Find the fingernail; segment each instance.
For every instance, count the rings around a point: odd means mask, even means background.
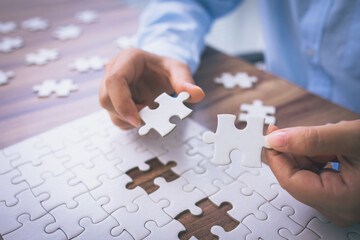
[[[200,87],[194,84],[186,82],[184,85],[187,87],[194,88],[202,89]]]
[[[273,148],[285,147],[286,146],[287,138],[287,133],[285,132],[274,132],[266,136],[266,141],[269,146]]]
[[[140,120],[131,115],[128,115],[126,118],[129,123],[136,127],[139,127],[141,124]]]

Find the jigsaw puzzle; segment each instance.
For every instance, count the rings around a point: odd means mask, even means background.
[[[98,13],[96,11],[90,10],[85,10],[76,13],[75,18],[80,22],[86,24],[94,23],[97,19],[98,17]]]
[[[157,97],[154,101],[158,103],[159,107],[155,109],[150,109],[148,106],[139,111],[140,117],[146,124],[139,128],[139,135],[145,135],[152,129],[156,130],[163,138],[166,135],[175,128],[176,125],[170,122],[170,118],[177,115],[180,119],[184,119],[193,111],[187,107],[182,103],[190,97],[189,93],[185,92],[181,92],[176,98],[170,96],[166,93],[163,93]]]
[[[216,166],[209,161],[210,155],[197,139],[206,130],[188,118],[180,122],[175,130],[163,138],[158,135],[139,136],[136,130],[124,131],[113,126],[109,117],[105,111],[100,111],[21,142],[0,151],[0,233],[4,240],[14,239],[19,240],[26,239],[30,236],[37,239],[161,239],[211,239],[217,236],[221,239],[268,239],[340,239],[351,240],[358,239],[360,235],[360,224],[345,228],[336,227],[315,210],[296,201],[280,187],[269,168],[265,165],[259,169],[246,168],[234,160],[227,166]],[[243,154],[233,155],[241,160]]]
[[[0,52],[7,53],[11,52],[15,49],[21,48],[24,44],[24,42],[22,38],[18,36],[16,37],[5,37],[1,39],[0,44]]]
[[[82,73],[91,70],[95,70],[95,71],[104,69],[105,65],[108,61],[108,59],[106,58],[102,58],[97,56],[93,56],[89,58],[79,58],[75,59],[75,61],[69,65],[69,69],[74,70],[75,70]]]
[[[15,31],[17,27],[17,24],[15,22],[11,21],[6,21],[8,22],[0,22],[0,33],[5,34]]]
[[[246,121],[247,116],[255,116],[264,117],[265,119],[265,124],[272,124],[274,125],[276,121],[275,116],[271,116],[270,114],[274,115],[276,111],[275,107],[273,106],[264,106],[261,100],[254,100],[252,104],[253,105],[247,104],[242,104],[240,108],[241,111],[244,111],[248,113],[240,113],[239,118],[240,121]]]
[[[73,82],[73,80],[69,79],[62,79],[58,82],[55,80],[44,80],[40,85],[36,85],[33,87],[33,91],[37,93],[38,97],[48,97],[54,93],[56,93],[57,98],[58,97],[65,97],[69,95],[71,91],[77,91],[78,89],[78,85]]]
[[[59,57],[59,51],[56,49],[46,49],[42,48],[44,49],[39,49],[36,53],[32,53],[28,54],[25,56],[25,60],[28,65],[44,65],[50,61],[54,61],[58,59]]]
[[[46,19],[39,17],[33,17],[35,18],[31,18],[22,22],[21,25],[22,28],[31,31],[37,31],[46,30],[49,26],[49,21]]]
[[[79,37],[82,33],[82,32],[81,28],[75,25],[71,24],[69,25],[61,26],[56,28],[53,33],[54,37],[59,40],[66,41],[66,40],[75,39]]]
[[[263,147],[269,148],[266,143],[263,134],[264,117],[249,116],[247,119],[247,124],[246,129],[240,130],[235,127],[235,115],[225,114],[218,114],[218,123],[216,133],[210,132],[203,133],[203,141],[209,144],[214,142],[214,156],[211,161],[215,164],[220,165],[225,165],[230,163],[230,153],[236,149],[242,151],[242,164],[247,167],[261,167],[261,152]]]
[[[5,72],[1,70],[0,71],[0,85],[4,85],[8,83],[10,79],[14,77],[15,76],[14,72],[10,71]]]
[[[230,89],[234,88],[237,86],[238,86],[245,89],[250,88],[252,88],[253,84],[257,82],[258,81],[257,77],[253,76],[249,76],[247,73],[243,72],[236,73],[238,74],[233,75],[229,73],[224,73],[219,77],[215,78],[214,81],[215,83],[224,85],[225,88]]]

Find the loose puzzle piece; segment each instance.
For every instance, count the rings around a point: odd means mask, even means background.
[[[201,208],[195,205],[199,201],[207,197],[205,194],[196,188],[194,187],[188,191],[186,191],[182,188],[190,183],[184,178],[180,177],[177,179],[170,182],[166,182],[164,178],[159,177],[154,180],[155,184],[159,186],[159,189],[149,195],[151,199],[157,202],[163,199],[169,200],[169,206],[164,207],[164,211],[170,216],[174,218],[180,213],[188,209],[193,215],[200,215],[202,212]]]
[[[270,201],[276,197],[278,193],[273,189],[270,187],[274,184],[278,184],[278,182],[276,178],[269,167],[265,164],[263,164],[263,167],[256,172],[255,171],[251,172],[246,172],[239,177],[238,180],[244,183],[253,189],[263,197],[267,200]]]
[[[18,36],[19,37],[5,37],[1,39],[0,44],[0,52],[7,53],[11,52],[15,49],[17,49],[23,46],[24,44],[23,40],[22,38]]]
[[[176,125],[170,122],[170,117],[177,116],[181,119],[183,119],[193,111],[187,107],[182,103],[190,97],[189,93],[185,92],[181,92],[177,98],[173,98],[166,93],[163,93],[157,97],[154,101],[158,103],[159,107],[155,109],[151,109],[147,106],[139,112],[140,116],[145,123],[145,125],[139,128],[139,134],[144,135],[148,133],[152,129],[156,130],[163,138],[166,135],[175,128]]]
[[[244,111],[248,113],[240,113],[239,118],[240,121],[247,121],[247,116],[255,116],[264,117],[265,119],[265,124],[275,124],[276,120],[274,116],[269,116],[269,114],[275,114],[276,111],[274,106],[264,106],[261,100],[254,100],[252,105],[248,104],[242,104],[240,108],[241,111]]]
[[[278,209],[280,210],[282,207],[287,206],[293,209],[294,210],[294,214],[290,216],[289,217],[298,223],[305,227],[309,223],[312,218],[316,217],[323,222],[329,222],[329,220],[324,216],[316,210],[298,201],[294,198],[285,190],[278,184],[274,184],[270,187],[275,190],[278,194],[270,203]]]
[[[229,73],[223,73],[221,76],[214,79],[214,82],[219,84],[223,84],[225,88],[233,88],[236,86],[247,89],[248,88],[252,88],[253,84],[257,82],[258,81],[257,77],[251,76],[244,72],[240,72],[235,75],[233,75]]]
[[[136,239],[142,239],[151,233],[145,227],[145,223],[151,220],[156,222],[157,226],[162,227],[170,222],[173,219],[162,210],[168,205],[168,201],[164,200],[160,201],[157,203],[151,200],[147,194],[144,194],[134,200],[134,203],[138,205],[139,209],[134,212],[128,212],[125,207],[120,208],[110,214],[120,223],[120,227],[116,227],[112,229],[111,234],[114,235],[118,235],[125,229]]]
[[[81,28],[75,25],[69,24],[71,25],[61,26],[56,28],[53,33],[54,37],[58,39],[63,41],[77,38],[81,35],[82,31]]]
[[[42,185],[32,188],[32,190],[36,197],[40,196],[42,194],[46,194],[50,197],[41,203],[44,208],[48,211],[50,211],[58,206],[65,203],[68,208],[73,208],[77,206],[77,202],[74,201],[75,196],[77,196],[87,191],[86,187],[81,184],[74,185],[72,186],[67,183],[70,179],[75,177],[71,172],[67,172],[59,176],[54,176],[49,173],[46,173],[42,175],[45,181]]]
[[[14,169],[9,172],[0,175],[0,185],[1,187],[0,202],[3,201],[5,202],[6,206],[12,206],[18,203],[18,199],[16,198],[16,194],[29,188],[27,184],[25,182],[21,182],[17,184],[12,184],[12,179],[21,175],[18,169]]]
[[[44,65],[50,61],[53,61],[58,59],[59,57],[59,51],[56,49],[40,49],[36,52],[38,53],[31,53],[26,55],[25,60],[28,65],[34,65],[32,64],[39,65]]]
[[[46,19],[39,17],[33,17],[35,18],[31,18],[22,22],[21,25],[22,28],[31,31],[37,31],[46,30],[49,26],[49,21]]]
[[[80,240],[99,239],[118,240],[134,240],[134,238],[125,230],[118,236],[112,236],[110,232],[112,228],[119,227],[119,223],[111,216],[108,216],[106,219],[98,223],[94,223],[91,218],[85,217],[87,218],[82,218],[79,223],[80,226],[84,228],[84,231],[78,236],[73,239],[75,240]]]
[[[0,201],[0,233],[5,234],[10,232],[22,226],[17,220],[19,216],[25,213],[29,214],[31,220],[35,220],[39,218],[47,213],[43,207],[41,206],[40,202],[46,199],[45,195],[40,196],[39,198],[35,198],[35,197],[29,188],[16,194],[15,197],[19,200],[16,204],[10,207],[6,205],[4,201]]]
[[[214,164],[221,165],[229,164],[231,162],[230,157],[231,152],[236,149],[241,151],[243,155],[242,160],[243,165],[247,167],[261,167],[261,152],[263,147],[270,148],[266,143],[263,133],[264,118],[262,117],[249,116],[247,119],[247,126],[241,130],[237,129],[234,124],[236,117],[235,115],[225,114],[218,114],[218,121],[216,133],[210,132],[203,133],[203,141],[206,143],[214,143],[215,145],[214,158],[211,160]]]
[[[104,69],[105,64],[109,61],[108,60],[107,58],[102,58],[97,56],[93,56],[89,58],[77,58],[74,62],[69,65],[69,69],[74,70],[75,70],[82,73],[91,70],[100,70]]]
[[[190,170],[180,175],[185,178],[190,184],[184,186],[184,191],[190,191],[189,187],[193,188],[194,186],[203,192],[208,196],[210,196],[217,192],[221,188],[216,187],[213,183],[214,180],[221,180],[223,183],[228,184],[234,180],[224,172],[224,166],[216,166],[207,160],[202,160],[199,165],[200,167],[205,169],[205,173],[198,173],[194,170]]]
[[[49,212],[56,220],[54,223],[51,223],[45,227],[45,232],[51,233],[55,231],[59,228],[63,230],[69,239],[70,239],[80,234],[84,230],[79,224],[79,222],[82,218],[87,217],[91,218],[94,223],[99,223],[110,215],[101,207],[101,202],[97,202],[91,197],[89,193],[84,193],[74,198],[78,205],[74,208],[67,208],[64,204],[59,206],[58,206]]]
[[[110,213],[114,211],[119,208],[125,207],[128,212],[134,212],[138,210],[139,206],[133,203],[134,199],[138,198],[140,196],[146,194],[146,193],[142,188],[138,187],[130,190],[126,188],[126,185],[132,181],[128,175],[124,174],[116,178],[110,179],[105,176],[100,176],[99,181],[103,183],[98,187],[90,191],[91,195],[97,200],[101,198],[105,198],[109,200],[102,206],[106,211]]]
[[[320,236],[320,239],[327,240],[349,239],[348,236],[352,233],[354,233],[353,236],[359,235],[356,239],[360,239],[360,223],[355,224],[349,227],[340,227],[330,222],[331,223],[326,223],[322,222],[317,218],[313,218],[306,227],[313,231],[318,235]]]
[[[244,225],[240,223],[236,228],[231,231],[227,232],[220,226],[216,225],[211,228],[211,233],[212,233],[217,236],[218,236],[219,240],[228,240],[241,239],[245,239],[246,235],[250,233],[250,230]]]
[[[36,85],[33,87],[33,91],[38,93],[38,97],[49,97],[51,94],[55,92],[57,97],[65,97],[69,95],[71,91],[77,91],[78,89],[78,85],[73,82],[73,80],[69,79],[62,79],[58,82],[55,81],[57,80],[47,80],[43,81],[40,85]]]
[[[132,36],[122,36],[115,40],[114,43],[116,47],[123,49],[134,47],[135,47],[137,40],[136,34]]]
[[[11,21],[6,21],[8,22],[0,22],[0,33],[5,34],[12,32],[17,29],[17,24],[15,22]]]
[[[145,238],[143,239],[149,240],[174,239],[179,239],[178,236],[179,232],[184,231],[186,230],[184,226],[178,221],[174,219],[169,223],[161,227],[158,226],[155,221],[149,221],[145,223],[145,228],[147,228],[151,233]]]
[[[1,70],[0,71],[0,86],[3,85],[7,84],[11,78],[13,78],[15,76],[14,72],[10,71],[5,72]]]
[[[97,20],[98,16],[98,13],[96,11],[90,10],[85,10],[76,13],[75,18],[82,23],[87,24],[93,23]]]
[[[262,220],[266,219],[266,215],[262,212],[257,209],[267,201],[243,183],[236,181],[226,185],[220,181],[216,180],[215,179],[214,184],[219,187],[219,191],[213,195],[208,198],[218,206],[225,202],[231,203],[233,207],[228,213],[232,217],[240,222],[247,216],[250,214],[254,214],[257,218]],[[244,190],[248,190],[246,195],[242,192],[247,192]]]
[[[44,227],[49,223],[54,222],[54,218],[49,214],[47,214],[36,220],[31,221],[29,214],[23,214],[17,219],[22,225],[20,228],[3,236],[7,240],[29,240],[29,235],[31,232],[31,239],[52,240],[63,240],[67,238],[64,233],[59,229],[54,232],[49,234],[44,231]]]
[[[287,229],[294,235],[299,234],[303,229],[303,227],[290,219],[289,216],[292,212],[291,209],[285,207],[280,211],[274,207],[270,204],[266,202],[258,209],[266,214],[267,218],[260,221],[254,215],[250,215],[245,218],[242,222],[245,226],[249,228],[252,233],[247,235],[246,239],[275,239],[273,240],[279,239],[283,239],[279,234],[279,230],[283,228]]]

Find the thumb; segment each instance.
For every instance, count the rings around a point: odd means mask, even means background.
[[[310,156],[332,154],[339,155],[356,156],[360,156],[360,120],[341,122],[336,124],[308,127],[298,127],[282,129],[273,132],[266,136],[267,145],[280,152],[286,152],[298,155],[303,155]]]
[[[188,92],[190,95],[188,102],[195,103],[199,102],[204,98],[205,94],[203,90],[198,86],[195,83],[190,70],[188,66],[185,64],[181,62],[178,61],[174,64],[169,65],[169,75],[170,73],[169,79],[172,86],[177,94],[184,91]]]

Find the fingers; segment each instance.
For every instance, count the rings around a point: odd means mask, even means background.
[[[360,144],[360,120],[353,121],[343,122],[336,124],[311,127],[297,127],[278,130],[273,132],[266,137],[267,143],[274,149],[281,152],[286,152],[301,155],[313,156],[318,155],[340,155],[342,154],[360,156],[360,148],[358,147]]]
[[[190,94],[190,98],[187,102],[195,103],[199,102],[204,98],[205,94],[204,92],[199,86],[195,85],[191,72],[188,66],[185,64],[175,60],[173,61],[169,61],[166,65],[166,67],[169,72],[169,78],[170,82],[176,93],[181,93],[179,92],[185,91],[189,93]]]

